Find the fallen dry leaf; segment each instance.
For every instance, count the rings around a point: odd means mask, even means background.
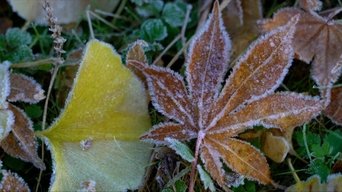
[[[261,149],[265,154],[268,157],[274,161],[278,163],[279,163],[283,162],[286,156],[290,149],[290,147],[287,141],[284,137],[275,135],[274,136],[272,132],[265,132],[263,136]]]
[[[322,7],[322,2],[319,0],[299,0],[298,3],[299,1],[299,6],[305,10],[308,11],[320,11]]]
[[[223,12],[222,14],[223,20],[226,25],[227,21],[229,24],[228,26],[230,27],[237,28],[243,25],[244,23],[244,11],[241,0],[231,0],[225,9],[225,10],[221,11]],[[228,31],[230,32],[229,29]]]
[[[40,169],[45,169],[45,166],[43,162],[39,157],[37,153],[37,143],[32,126],[32,122],[22,110],[7,102],[7,100],[14,101],[19,101],[31,103],[36,103],[44,98],[44,92],[39,84],[32,79],[26,76],[18,74],[10,74],[9,69],[10,63],[2,63],[0,66],[0,82],[2,86],[0,94],[0,114],[1,124],[0,128],[2,137],[0,141],[0,146],[5,152],[14,157],[33,163],[33,165]]]
[[[292,133],[294,129],[296,126],[294,127],[290,127],[284,130],[285,129],[274,129],[250,130],[239,135],[239,138],[249,141],[259,138],[261,138],[260,143],[261,147],[261,151],[268,157],[275,162],[280,163],[284,161],[288,153],[289,153],[296,156],[296,157],[300,157],[298,155],[293,148],[292,141]],[[291,132],[288,135],[291,137],[287,137],[287,132]],[[309,118],[308,116],[306,117],[302,117],[305,118]],[[308,122],[311,119],[307,119]]]
[[[139,41],[134,42],[129,49],[126,56],[126,64],[128,68],[132,70],[145,85],[145,87],[147,87],[146,83],[146,79],[141,71],[135,69],[134,64],[131,63],[137,63],[135,62],[142,63],[147,63],[147,59],[143,48],[149,45],[144,41],[142,40],[137,40]]]
[[[286,23],[290,19],[296,15],[301,15],[297,25],[294,37],[294,48],[296,53],[300,59],[308,63],[312,62],[312,77],[320,88],[321,87],[322,96],[329,100],[329,90],[325,89],[332,86],[340,76],[342,64],[341,65],[342,43],[342,25],[336,21],[331,19],[337,12],[333,12],[330,16],[324,17],[319,15],[315,12],[312,11],[308,12],[295,8],[284,8],[274,14],[273,19],[268,19],[261,22],[261,27],[263,31],[270,31]],[[304,1],[307,2],[320,2],[318,1]]]
[[[12,111],[14,115],[14,123],[11,131],[7,137],[2,140],[0,144],[3,150],[10,155],[14,157],[19,158],[25,161],[33,163],[33,165],[40,169],[44,170],[45,166],[43,162],[39,157],[37,153],[37,144],[33,129],[31,120],[27,116],[22,110],[12,105],[10,103],[8,109]]]
[[[10,94],[7,98],[7,100],[11,102],[15,102],[20,101],[33,104],[37,103],[43,99],[45,98],[44,93],[44,92],[39,84],[33,79],[32,78],[25,75],[19,74],[11,74],[10,77],[10,83],[11,89]]]
[[[30,192],[30,190],[28,187],[28,186],[24,180],[15,173],[11,173],[10,171],[2,170],[2,179],[0,185],[0,191],[3,192]]]
[[[169,69],[155,66],[149,66],[139,62],[132,63],[136,70],[142,71],[146,78],[154,107],[161,113],[174,121],[155,125],[152,130],[141,137],[141,139],[161,144],[167,144],[164,139],[171,138],[184,141],[197,138],[196,152],[201,158],[206,169],[224,190],[231,185],[223,168],[223,163],[231,169],[247,178],[258,181],[264,184],[273,184],[266,158],[253,146],[234,137],[255,125],[262,125],[268,128],[273,127],[286,129],[288,124],[298,126],[318,114],[321,108],[321,103],[319,99],[294,93],[285,92],[281,93],[274,93],[275,89],[279,86],[291,64],[293,55],[292,40],[298,17],[291,19],[289,23],[259,38],[240,59],[221,91],[221,84],[229,66],[228,65],[230,46],[230,41],[224,29],[218,3],[216,0],[212,14],[207,22],[193,40],[190,46],[186,69],[187,90],[182,76]],[[310,117],[299,120],[298,116]]]
[[[342,87],[337,87],[339,88],[333,88],[331,91],[331,101],[328,106],[327,106],[323,112],[324,114],[336,124],[338,125],[342,125]]]
[[[138,40],[132,44],[129,49],[126,56],[126,61],[128,61],[127,65],[129,65],[129,62],[136,61],[144,63],[147,63],[147,59],[143,48],[148,46],[147,42],[146,42],[142,40]]]
[[[224,24],[232,40],[232,56],[231,58],[234,62],[238,56],[242,54],[247,48],[250,43],[257,38],[259,34],[259,30],[257,24],[258,20],[262,19],[262,4],[260,0],[234,0],[229,3],[226,9],[223,10],[222,13]]]

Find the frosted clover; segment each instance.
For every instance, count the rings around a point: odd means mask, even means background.
[[[165,68],[147,65],[131,58],[127,63],[144,74],[146,78],[153,105],[158,111],[174,121],[157,124],[147,133],[140,138],[158,144],[168,144],[167,138],[171,138],[184,141],[196,138],[195,158],[192,164],[192,171],[190,177],[189,191],[193,191],[195,172],[199,155],[205,168],[221,187],[228,190],[230,184],[226,172],[223,167],[223,163],[235,172],[249,179],[256,180],[264,184],[275,184],[270,175],[270,171],[265,157],[259,150],[246,142],[235,138],[239,134],[256,125],[261,125],[267,128],[276,127],[285,130],[288,125],[300,125],[317,115],[321,109],[321,101],[317,98],[289,92],[273,93],[284,78],[291,64],[293,56],[292,41],[298,16],[294,17],[285,25],[261,37],[251,45],[245,55],[241,57],[235,66],[221,91],[221,85],[228,68],[229,54],[231,47],[230,39],[223,26],[217,0],[211,15],[206,23],[193,40],[190,46],[186,67],[186,86],[181,75]]]

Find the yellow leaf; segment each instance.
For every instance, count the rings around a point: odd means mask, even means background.
[[[322,183],[320,177],[317,175],[312,176],[305,181],[300,181],[294,185],[293,185],[289,187],[284,191],[289,192],[310,192],[323,191],[327,191],[331,192],[335,191],[337,192],[342,190],[342,175],[339,173],[335,173],[337,174],[332,174],[328,176],[326,183]]]
[[[101,10],[107,12],[112,12],[116,8],[120,1],[118,0],[67,0],[61,1],[51,0],[47,2],[49,2],[54,14],[58,19],[56,22],[60,24],[66,24],[70,23],[77,22],[85,12],[88,6],[90,6],[91,10]],[[46,18],[44,8],[42,7],[41,0],[8,0],[14,12],[17,12],[18,15],[25,19],[29,21],[33,21],[39,24],[47,25],[48,22]]]
[[[83,186],[85,182],[92,181],[97,191],[119,191],[138,188],[143,178],[150,154],[150,145],[142,143],[138,139],[140,135],[150,127],[150,123],[145,92],[142,83],[122,64],[120,56],[114,52],[111,46],[93,39],[88,44],[72,90],[65,108],[60,116],[49,129],[36,134],[42,137],[46,137],[50,146],[55,165],[55,176],[51,187],[52,191],[75,191]]]
[[[262,150],[269,158],[278,163],[279,163],[283,162],[286,156],[290,149],[289,143],[288,142],[284,137],[275,135],[274,136],[272,132],[265,132],[264,135],[262,142]]]

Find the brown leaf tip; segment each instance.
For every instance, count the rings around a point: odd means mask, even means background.
[[[10,82],[11,86],[10,89],[10,94],[7,99],[9,100],[7,101],[15,102],[20,101],[29,103],[33,104],[37,103],[43,99],[45,98],[44,91],[39,83],[38,83],[32,78],[28,76],[21,74],[11,74],[10,77]]]
[[[3,170],[2,172],[3,176],[2,180],[0,184],[0,191],[8,191],[25,192],[29,192],[30,190],[28,186],[24,180],[15,173],[11,173],[10,171]]]
[[[319,0],[299,0],[299,6],[305,10],[310,12],[311,11],[320,11],[322,7],[322,2]]]
[[[220,1],[216,0],[214,4],[212,12],[208,19],[194,37],[190,44],[189,49],[190,50],[188,54],[187,63],[188,66],[190,58],[193,54],[192,51],[194,48],[195,44],[199,41],[201,41],[201,36],[207,31],[208,31],[211,24],[214,23],[214,25],[218,25],[218,27],[222,36],[221,42],[222,40],[224,45],[224,49],[222,52],[226,53],[223,55],[224,59],[228,62],[231,52],[231,41],[226,29],[222,18],[220,9],[219,2]],[[208,51],[210,51],[209,48]]]
[[[136,41],[130,45],[129,49],[126,56],[126,61],[128,64],[130,60],[139,61],[137,62],[147,63],[147,60],[144,49],[146,47],[148,47],[148,43],[143,40],[138,40]]]

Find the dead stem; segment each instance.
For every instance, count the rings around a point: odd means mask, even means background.
[[[200,10],[201,11],[201,15],[198,23],[196,31],[198,31],[202,26],[207,19],[210,11],[211,9],[212,0],[208,0],[205,4],[204,3]]]
[[[11,65],[12,68],[25,68],[36,67],[38,66],[47,64],[52,63],[54,62],[54,58],[45,58],[47,59],[43,59],[29,62],[20,63],[16,63]]]
[[[92,26],[90,15],[90,11],[89,8],[86,12],[86,13],[88,24],[90,34],[90,38],[93,39],[95,38],[94,33]]]
[[[228,4],[232,1],[230,0],[223,0],[220,6],[220,11],[221,11],[228,6]]]
[[[48,21],[49,29],[52,33],[51,38],[52,36],[53,42],[53,47],[55,54],[55,58],[53,59],[54,67],[49,85],[45,102],[42,120],[42,130],[46,129],[46,124],[48,105],[49,100],[54,83],[60,66],[64,63],[64,58],[61,56],[66,52],[63,50],[63,46],[66,40],[61,36],[62,31],[62,27],[57,23],[57,18],[53,15],[53,10],[48,0],[44,0],[42,1],[43,5],[43,8],[46,13],[46,17]],[[41,170],[40,170],[35,191],[38,192],[41,179],[43,171]],[[45,148],[43,143],[41,149],[42,149],[41,156],[42,161],[44,161],[45,155]]]
[[[180,34],[178,35],[173,39],[171,43],[169,43],[169,44],[163,51],[159,56],[158,54],[158,57],[153,61],[152,65],[156,65],[158,62],[167,51],[181,38],[181,35]]]
[[[115,25],[109,22],[94,12],[90,10],[89,10],[86,12],[90,14],[88,15],[92,15],[92,16],[100,21],[110,27],[114,30],[119,30]]]
[[[120,5],[115,14],[115,15],[120,16],[121,14],[124,9],[127,2],[127,0],[122,0]],[[115,25],[117,20],[117,16],[116,18],[115,16],[111,22],[114,26]]]
[[[290,158],[287,159],[288,165],[293,176],[296,182],[296,183],[300,182],[300,179],[296,173],[296,172],[293,166]]]
[[[185,17],[182,27],[181,32],[181,34],[182,44],[184,48],[186,44],[186,39],[185,34],[188,22],[189,22],[191,10],[192,10],[192,6],[188,5],[190,6],[187,6],[186,14]],[[187,54],[187,50],[185,49],[184,49],[184,54],[185,58]]]
[[[194,160],[193,161],[191,165],[192,166],[191,169],[190,177],[189,188],[189,192],[194,192],[194,190],[196,171],[197,164],[199,153],[200,147],[205,136],[205,132],[201,131],[199,131],[196,143],[195,152]]]
[[[191,39],[184,45],[186,46],[183,46],[181,50],[179,50],[169,63],[168,62],[167,68],[170,68],[178,59],[182,54],[184,50],[185,49],[186,49],[191,41]]]

